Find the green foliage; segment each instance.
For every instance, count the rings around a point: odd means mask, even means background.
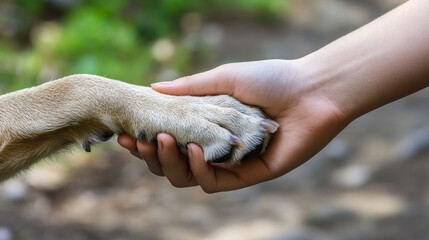
[[[0,93],[34,85],[52,78],[75,73],[92,73],[139,84],[147,84],[155,80],[163,70],[172,69],[179,75],[191,71],[194,60],[203,58],[200,54],[207,54],[207,50],[199,51],[191,49],[184,44],[185,33],[183,33],[180,23],[184,15],[196,12],[203,20],[219,19],[219,13],[243,15],[256,19],[264,20],[278,18],[282,13],[286,0],[173,0],[108,0],[52,0],[48,1],[16,0],[9,15],[5,17],[7,21],[0,20],[0,72]],[[174,54],[166,59],[155,59],[152,54],[154,43],[161,39],[167,39],[173,45]],[[1,29],[11,29],[12,34],[4,32]]]

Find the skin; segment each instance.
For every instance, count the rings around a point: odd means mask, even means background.
[[[209,164],[204,161],[202,149],[197,145],[189,144],[185,153],[178,149],[172,136],[163,133],[157,134],[158,144],[133,140],[129,135],[122,135],[117,139],[120,145],[130,150],[135,156],[145,159],[150,170],[155,174],[167,177],[171,184],[177,187],[199,186],[207,193],[239,189],[276,178],[287,173],[302,164],[316,154],[351,122],[355,119],[377,108],[429,86],[429,0],[411,0],[363,27],[302,58],[294,60],[271,60],[223,65],[209,71],[181,78],[172,82],[153,84],[152,89],[163,93],[177,95],[205,95],[228,94],[244,103],[260,107],[265,113],[280,124],[280,128],[271,141],[265,153],[240,165]]]

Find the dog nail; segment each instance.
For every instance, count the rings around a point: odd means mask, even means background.
[[[87,153],[91,152],[91,147],[89,142],[86,142],[82,144],[82,149],[83,147],[84,151],[89,152]]]
[[[106,132],[101,132],[98,136],[99,140],[104,142],[110,139],[114,134],[115,133],[108,131],[104,131]]]
[[[275,133],[278,129],[281,126],[278,123],[272,120],[266,119],[265,119],[261,121],[261,126],[270,133]]]
[[[180,147],[180,151],[184,156],[188,156],[188,149],[185,147],[181,148]]]
[[[146,135],[145,135],[144,131],[139,131],[137,135],[137,140],[142,141],[144,141],[146,139]]]
[[[230,135],[230,143],[235,146],[239,148],[245,147],[244,146],[244,144],[240,138],[234,135]]]
[[[177,145],[181,153],[186,156],[188,155],[188,150],[186,145],[182,144],[179,144]]]

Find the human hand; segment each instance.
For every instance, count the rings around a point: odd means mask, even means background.
[[[178,149],[172,136],[162,133],[157,136],[157,144],[137,141],[126,135],[121,135],[118,139],[119,144],[128,149],[136,156],[145,159],[150,170],[155,174],[167,177],[172,184],[177,187],[184,187],[200,185],[204,191],[208,193],[238,189],[276,178],[290,171],[305,162],[319,151],[350,122],[324,91],[323,87],[314,82],[305,75],[305,64],[299,60],[290,61],[280,60],[268,60],[264,61],[227,64],[206,72],[182,78],[172,82],[153,84],[153,89],[166,94],[183,95],[208,95],[227,94],[234,97],[243,103],[260,107],[267,115],[280,124],[280,128],[273,137],[265,153],[253,159],[248,160],[239,165],[217,164],[211,164],[204,161],[202,149],[197,145],[192,143],[187,146],[187,150]]]
[[[194,144],[188,144],[187,156],[178,150],[172,137],[165,134],[158,134],[158,146],[142,142],[136,142],[128,136],[122,135],[118,140],[121,145],[133,151],[135,155],[144,157],[153,173],[166,176],[173,185],[180,187],[199,185],[207,192],[223,191],[241,188],[272,179],[284,174],[303,163],[319,151],[352,120],[377,108],[429,86],[429,71],[428,64],[429,54],[427,29],[429,25],[428,17],[429,1],[408,1],[401,6],[357,30],[298,60],[288,61],[276,60],[242,63],[227,64],[209,71],[180,79],[173,82],[153,85],[153,89],[167,94],[188,95],[204,95],[229,94],[244,103],[260,107],[269,117],[281,124],[264,154],[235,166],[207,164],[203,159],[202,150]]]

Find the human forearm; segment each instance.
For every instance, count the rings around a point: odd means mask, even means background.
[[[412,0],[367,25],[351,33],[302,59],[303,65],[309,68],[307,78],[310,83],[309,92],[316,91],[332,100],[342,113],[351,120],[374,109],[424,88],[429,85],[429,2],[425,0]]]

